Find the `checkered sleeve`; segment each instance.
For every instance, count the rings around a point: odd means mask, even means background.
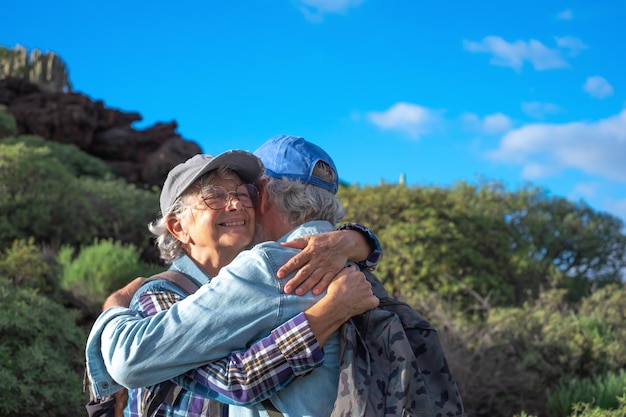
[[[189,372],[174,379],[176,383],[195,394],[232,404],[247,405],[258,403],[284,387],[297,376],[306,374],[323,363],[323,351],[314,335],[304,314],[301,313],[272,331],[270,335],[252,345],[248,350],[232,353],[230,357],[215,361],[205,366]]]

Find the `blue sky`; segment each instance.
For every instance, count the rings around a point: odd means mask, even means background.
[[[477,182],[479,178],[504,182],[513,190],[528,182],[574,201],[583,200],[595,209],[626,218],[626,0],[587,1],[497,1],[339,0],[121,1],[93,2],[60,0],[3,3],[0,45],[56,52],[67,63],[74,90],[120,110],[141,113],[143,121],[134,126],[141,129],[158,122],[177,121],[179,134],[213,154],[235,148],[253,150],[268,138],[277,134],[301,135],[325,148],[334,158],[343,181],[362,185],[397,182],[402,174],[410,185],[449,186],[459,181]]]

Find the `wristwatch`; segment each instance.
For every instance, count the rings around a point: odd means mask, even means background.
[[[372,250],[366,260],[356,263],[362,269],[372,271],[376,268],[382,254],[382,247],[376,235],[368,228],[358,223],[348,223],[340,226],[337,230],[352,230],[360,232],[368,242]]]

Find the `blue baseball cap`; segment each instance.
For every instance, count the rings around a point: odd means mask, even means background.
[[[332,159],[323,149],[301,137],[283,135],[279,135],[271,138],[258,148],[254,153],[263,163],[265,167],[265,174],[275,178],[281,178],[285,177],[292,180],[299,180],[322,188],[334,194],[338,191],[338,177],[336,168]],[[329,165],[335,171],[335,178],[334,182],[329,182],[313,175],[313,171],[317,161],[321,161]]]

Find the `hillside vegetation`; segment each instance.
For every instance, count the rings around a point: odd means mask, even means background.
[[[414,306],[438,328],[453,372],[458,381],[468,416],[588,416],[626,416],[626,290],[622,275],[626,265],[626,239],[623,221],[579,203],[553,196],[546,190],[529,185],[512,191],[504,184],[486,181],[480,184],[460,183],[448,188],[385,184],[363,187],[342,185],[338,194],[346,209],[346,220],[368,225],[382,241],[384,252],[377,274],[390,292]],[[86,396],[82,394],[83,354],[87,333],[106,294],[139,275],[147,276],[160,269],[146,225],[158,214],[158,189],[140,188],[114,176],[101,161],[71,145],[60,144],[35,136],[18,135],[11,115],[0,108],[0,335],[0,415],[41,416],[84,415]]]

